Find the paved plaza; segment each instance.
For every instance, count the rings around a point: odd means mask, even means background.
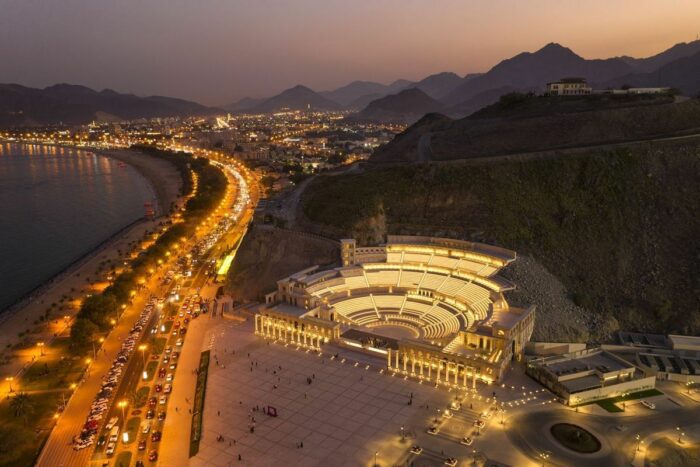
[[[191,460],[191,465],[214,466],[243,465],[265,466],[282,465],[306,466],[327,465],[372,465],[376,451],[378,465],[406,464],[409,448],[415,441],[414,436],[421,437],[435,416],[437,408],[446,408],[454,395],[445,390],[380,373],[382,359],[363,361],[355,366],[356,360],[331,359],[331,354],[317,354],[275,344],[268,344],[251,333],[250,323],[238,326],[230,324],[216,328],[208,344],[214,349],[219,363],[211,366],[205,405],[204,432],[199,454]],[[413,460],[414,465],[442,465],[444,459],[439,449],[434,456],[426,453]],[[455,455],[463,446],[453,443],[446,443],[444,456]],[[278,417],[271,417],[260,411],[252,410],[256,407],[271,406],[277,409]],[[254,417],[254,434],[249,431]],[[405,438],[402,443],[401,429],[403,425]],[[414,401],[409,405],[411,393]]]

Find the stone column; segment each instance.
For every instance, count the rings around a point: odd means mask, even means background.
[[[391,349],[387,349],[387,367],[390,368],[391,366]]]
[[[403,371],[406,372],[407,366],[407,354],[405,351],[402,356],[403,358]]]
[[[398,371],[399,367],[399,351],[398,349],[395,353],[395,367]]]
[[[431,377],[432,369],[432,357],[428,357],[428,380],[431,380],[432,376]]]
[[[463,365],[463,385],[466,389],[467,385],[467,367]]]
[[[454,367],[454,384],[457,385],[458,385],[458,378],[459,368],[458,364],[455,364]]]
[[[439,359],[437,365],[437,372],[436,381],[439,382],[441,381],[440,374],[441,376],[441,371],[442,363]]]

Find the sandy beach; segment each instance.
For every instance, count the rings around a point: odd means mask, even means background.
[[[80,298],[103,287],[105,271],[99,272],[102,261],[123,261],[136,244],[143,239],[145,232],[155,230],[173,205],[179,206],[182,201],[178,197],[181,186],[180,175],[174,166],[165,161],[147,156],[137,151],[125,150],[94,151],[101,155],[120,160],[138,170],[150,183],[156,196],[159,207],[157,212],[160,216],[152,220],[140,219],[116,234],[94,250],[70,266],[66,270],[32,293],[31,297],[0,315],[0,321],[3,331],[0,335],[0,384],[5,384],[5,377],[16,376],[31,362],[33,353],[40,354],[36,342],[43,342],[48,346],[52,339],[68,332],[70,322],[77,311]],[[50,309],[50,321],[39,320]]]

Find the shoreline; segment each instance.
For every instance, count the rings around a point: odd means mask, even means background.
[[[133,243],[141,241],[147,231],[159,228],[159,224],[167,217],[168,207],[173,203],[177,205],[183,201],[179,197],[182,181],[175,167],[167,161],[151,158],[135,150],[108,150],[62,146],[69,149],[93,152],[97,155],[127,164],[146,180],[157,200],[159,209],[153,219],[141,217],[124,226],[69,264],[59,272],[37,286],[0,312],[0,323],[4,328],[4,333],[0,337],[0,352],[6,357],[8,352],[14,354],[16,345],[51,340],[64,315],[73,317],[78,310],[72,301],[83,297],[90,291],[93,281],[100,282],[100,264],[103,260],[122,261]],[[3,377],[13,375],[21,369],[16,358],[4,358],[0,365]],[[41,319],[48,311],[51,317],[45,321]],[[70,297],[63,303],[62,297]]]
[[[117,239],[139,224],[149,220],[144,217],[140,217],[125,225],[68,264],[56,273],[27,292],[23,294],[16,300],[4,308],[0,310],[0,326],[19,311],[41,295],[54,284],[77,270],[95,256],[107,248]],[[24,145],[31,145],[38,144],[44,146],[55,146],[78,151],[91,152],[102,157],[125,163],[135,170],[138,174],[146,180],[151,192],[158,204],[158,209],[153,221],[166,216],[165,204],[169,201],[163,190],[158,188],[158,181],[140,164],[132,164],[132,158],[141,153],[132,149],[118,150],[103,150],[88,148],[80,148],[63,145],[44,143],[19,143],[11,142],[11,144]]]

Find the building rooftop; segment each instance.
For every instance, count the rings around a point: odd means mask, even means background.
[[[580,356],[571,355],[555,359],[551,362],[545,362],[545,367],[551,372],[558,376],[566,375],[593,370],[597,370],[601,373],[605,373],[617,371],[630,367],[632,365],[626,365],[620,360],[607,353],[608,352],[600,352],[588,353],[579,357]]]

